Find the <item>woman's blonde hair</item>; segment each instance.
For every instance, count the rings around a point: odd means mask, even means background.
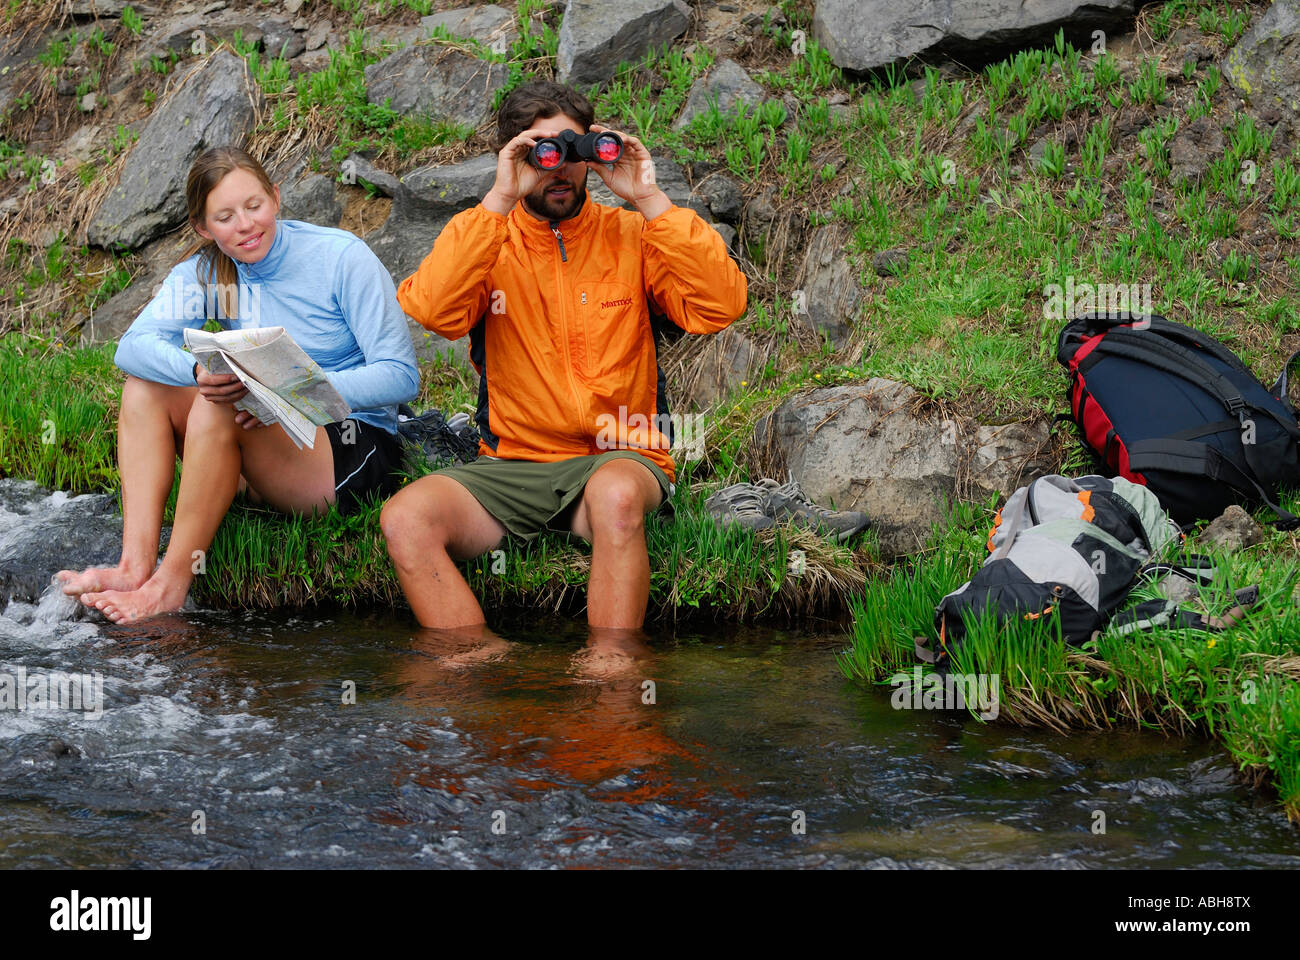
[[[221,146],[207,149],[196,158],[188,174],[186,189],[187,214],[192,228],[205,221],[207,197],[226,175],[237,169],[247,170],[255,176],[271,198],[275,198],[275,188],[261,164],[244,150],[233,146]],[[198,252],[197,280],[204,287],[205,303],[209,302],[208,297],[209,284],[215,283],[221,310],[228,319],[238,318],[238,274],[235,262],[219,248],[215,241],[201,238],[186,253],[184,259]]]

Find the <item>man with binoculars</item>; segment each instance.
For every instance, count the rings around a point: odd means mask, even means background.
[[[471,358],[481,377],[476,418],[482,438],[476,462],[438,471],[408,485],[386,504],[380,521],[402,586],[420,624],[431,628],[479,628],[484,614],[454,562],[482,555],[511,534],[528,541],[546,528],[576,534],[592,543],[587,619],[593,628],[638,629],[643,622],[650,590],[643,518],[671,498],[675,471],[665,430],[667,412],[650,319],[652,307],[689,333],[713,333],[726,327],[746,310],[746,282],[717,232],[690,209],[676,207],[656,184],[651,154],[638,139],[595,124],[591,104],[574,88],[537,81],[514,89],[498,110],[498,158],[495,182],[479,205],[452,218],[415,274],[401,284],[397,299],[410,317],[450,340],[470,334]],[[589,170],[635,210],[596,205],[585,190]]]

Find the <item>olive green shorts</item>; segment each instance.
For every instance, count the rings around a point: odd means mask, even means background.
[[[452,478],[466,488],[487,511],[513,534],[527,541],[535,538],[544,530],[570,533],[572,511],[592,474],[609,460],[623,458],[634,459],[649,469],[659,483],[662,493],[659,509],[671,511],[670,499],[674,488],[666,473],[656,464],[641,454],[630,450],[617,450],[552,462],[512,460],[481,456],[472,463],[456,465],[434,472]]]

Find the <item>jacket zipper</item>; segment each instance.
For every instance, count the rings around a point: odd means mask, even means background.
[[[559,246],[562,261],[567,262],[567,254],[564,245],[562,234],[556,221],[551,221],[549,225],[551,230],[555,237]]]
[[[561,338],[563,342],[566,373],[579,417],[585,417],[587,413],[586,405],[582,401],[574,375],[572,356],[570,350],[565,302],[567,294],[561,263],[567,262],[567,255],[563,242],[562,235],[557,222],[551,221],[550,227],[557,240],[561,261],[556,263],[556,281],[560,312]],[[586,439],[585,432],[581,438]]]

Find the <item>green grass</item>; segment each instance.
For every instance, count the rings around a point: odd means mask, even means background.
[[[53,341],[13,333],[0,340],[0,381],[5,385],[0,394],[0,475],[31,479],[47,486],[81,492],[115,489],[118,481],[116,461],[116,418],[122,378],[113,363],[113,344],[90,349],[68,349]]]

